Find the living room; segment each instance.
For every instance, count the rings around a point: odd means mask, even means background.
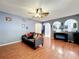
[[[77,6],[79,5],[79,1],[77,0],[59,0],[61,1],[53,0],[10,0],[4,1],[6,0],[1,0],[0,3],[0,59],[72,59],[79,59],[79,27],[79,8]]]

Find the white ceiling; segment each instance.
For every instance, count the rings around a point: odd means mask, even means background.
[[[40,20],[39,19],[35,19],[33,18],[35,20],[41,21],[45,21],[58,18],[72,15],[77,14],[79,13],[79,0],[0,0],[0,11],[5,11],[3,12],[11,13],[15,15],[23,16],[24,17],[31,18],[32,19],[32,15],[27,13],[33,11],[33,9],[40,8],[41,7],[45,10],[51,13],[45,18]]]

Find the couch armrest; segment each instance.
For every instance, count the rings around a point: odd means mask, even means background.
[[[21,39],[22,37],[22,40],[26,40],[27,38],[27,36],[26,35],[22,35]]]
[[[41,44],[43,45],[43,40],[41,39],[35,39],[34,44],[35,42],[35,47],[36,47]]]

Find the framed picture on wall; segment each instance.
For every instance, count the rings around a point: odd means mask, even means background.
[[[22,24],[22,28],[28,29],[28,25],[27,27],[26,24]]]
[[[5,20],[8,21],[12,21],[12,18],[10,17],[5,17]]]
[[[26,25],[24,24],[22,24],[22,28],[25,28]]]
[[[28,29],[28,26],[26,26],[26,29]]]

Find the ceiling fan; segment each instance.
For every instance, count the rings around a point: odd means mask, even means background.
[[[31,12],[28,14],[33,14],[33,17],[38,18],[43,18],[47,16],[48,16],[49,12],[42,11],[44,10],[41,8],[37,8],[36,10],[35,8],[35,13]]]

